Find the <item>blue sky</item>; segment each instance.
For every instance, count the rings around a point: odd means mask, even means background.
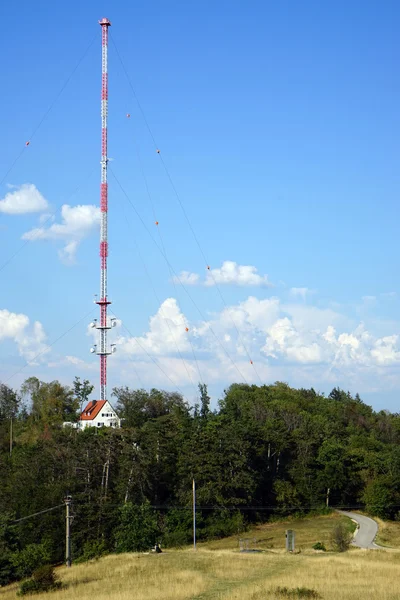
[[[100,164],[100,28],[96,21],[105,15],[113,22],[111,32],[154,136],[210,267],[209,272],[180,207],[111,43],[110,47],[109,146],[110,166],[159,244],[155,213],[168,259],[176,274],[185,273],[174,286],[167,264],[110,173],[109,290],[113,310],[123,324],[113,333],[119,352],[109,360],[109,385],[173,387],[149,354],[191,401],[201,373],[216,400],[228,384],[241,378],[254,383],[282,380],[328,393],[335,385],[359,392],[368,403],[395,411],[400,383],[398,232],[399,81],[397,74],[399,51],[396,28],[400,11],[397,2],[337,2],[330,6],[319,2],[151,2],[70,2],[67,7],[46,1],[35,6],[26,1],[4,7],[5,32],[2,38],[4,94],[0,97],[2,142],[0,153],[0,205],[0,253],[6,265],[0,271],[0,379],[16,386],[32,374],[69,383],[76,374],[98,382],[97,361],[88,353],[92,341],[87,331],[94,292],[98,292],[98,215]],[[7,171],[51,105],[51,110],[12,169]],[[88,47],[88,52],[59,98],[53,101]],[[53,344],[57,338],[82,319],[75,328]],[[143,172],[151,193],[149,202]]]

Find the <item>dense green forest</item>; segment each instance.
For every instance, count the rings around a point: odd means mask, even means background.
[[[329,506],[363,506],[372,514],[395,520],[400,510],[400,415],[374,411],[359,398],[336,388],[327,397],[310,389],[294,389],[283,383],[262,386],[235,384],[225,391],[216,410],[211,410],[207,387],[199,384],[199,402],[191,408],[179,394],[154,389],[150,391],[119,388],[113,390],[113,403],[123,420],[123,428],[89,428],[83,432],[61,426],[63,422],[76,420],[93,387],[86,381],[76,380],[70,388],[56,382],[46,383],[30,377],[18,392],[0,384],[0,584],[28,575],[43,562],[62,562],[64,554],[65,518],[63,499],[68,492],[73,497],[72,548],[74,560],[89,558],[105,552],[147,549],[157,541],[167,546],[189,543],[192,535],[192,478],[196,480],[198,513],[198,539],[216,537],[243,531],[247,523],[295,512],[307,512]],[[18,519],[53,507],[60,507],[25,520]],[[10,426],[14,443],[10,449]]]

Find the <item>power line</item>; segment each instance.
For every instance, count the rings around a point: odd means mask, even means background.
[[[168,265],[189,298],[203,320],[206,321],[205,317],[200,309],[187,289],[184,285],[160,247],[148,228],[145,222],[138,211],[112,169],[110,167],[110,171],[118,185],[145,229],[148,234]],[[241,372],[231,356],[217,336],[211,326],[212,325],[208,325],[208,330],[211,332],[229,360],[230,360],[244,382],[248,384],[246,379]]]
[[[37,124],[34,128],[29,138],[25,143],[23,147],[14,160],[6,172],[0,183],[2,185],[14,167],[25,151],[43,123],[46,119],[52,110],[55,104],[58,100],[85,58],[92,46],[97,36],[97,33],[93,38],[88,46],[78,61],[76,65],[70,74],[67,78],[59,91]]]
[[[39,237],[40,228],[31,238],[26,240],[1,266],[0,264],[0,273],[30,242],[34,241]],[[69,202],[74,195],[78,193],[92,175],[95,169],[92,169],[88,177],[76,187],[72,193],[63,201],[63,204]],[[51,213],[50,213],[46,220],[41,223],[42,228],[46,226],[60,210],[62,208],[59,206]]]
[[[135,236],[132,236],[133,241],[147,277],[149,281],[152,290],[159,306],[159,311],[167,326],[176,347],[179,357],[181,360],[188,377],[195,390],[195,394],[197,389],[185,360],[180,349],[173,330],[170,324],[169,319],[165,316],[161,301],[154,285],[145,261],[140,250],[138,243]],[[162,247],[165,255],[165,247],[162,240],[160,232],[159,231]],[[130,220],[124,210],[123,210],[126,221]],[[150,192],[147,186],[150,201],[151,199]],[[153,207],[153,213],[155,217],[154,205]],[[184,327],[184,321],[180,327]],[[146,183],[147,185],[147,181],[145,178]]]
[[[137,95],[129,75],[116,45],[115,41],[111,38],[111,40],[122,68],[139,109],[147,129],[153,142],[154,147],[158,155],[176,198],[191,232],[197,246],[203,258],[206,268],[209,270],[215,286],[222,301],[226,309],[229,308],[215,278],[209,266],[209,263],[206,257],[199,240],[193,227],[168,168],[158,147],[153,133]],[[232,316],[228,311],[230,319],[241,343],[254,370],[261,384],[263,383],[244,341],[235,321]]]
[[[161,366],[139,341],[138,338],[133,335],[123,321],[121,319],[121,324],[126,330],[131,337],[152,361],[170,382],[186,400],[188,403],[188,400],[185,395],[175,382],[171,378],[165,371]],[[115,318],[118,318],[113,311],[109,311],[113,314]]]
[[[159,223],[156,212],[155,208],[155,204],[152,197],[148,183],[148,181],[145,173],[138,146],[138,144],[134,141],[140,170],[144,181],[147,194],[152,210],[155,223],[158,223]],[[199,376],[200,382],[203,383],[203,380],[198,362],[195,352],[193,344],[189,335],[188,334],[188,339],[190,344],[192,353]],[[162,234],[160,225],[158,224],[157,227],[157,231],[159,236],[161,247],[165,256],[167,256],[166,249]],[[177,291],[176,283],[172,275],[172,271],[169,262],[168,265],[168,269],[171,280],[175,291],[175,295],[178,296]]]
[[[13,378],[21,372],[34,361],[38,358],[44,354],[60,340],[71,331],[79,324],[90,316],[94,311],[92,308],[88,313],[73,325],[65,331],[52,342],[48,345],[47,345],[45,349],[36,354],[31,360],[26,362],[23,366],[12,374],[9,378],[5,380],[5,383],[9,382]]]
[[[12,521],[11,524],[16,524],[31,518],[56,510],[65,506],[63,504],[53,507],[49,508],[18,519]]]

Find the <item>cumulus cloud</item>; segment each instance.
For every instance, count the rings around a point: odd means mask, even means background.
[[[188,285],[196,285],[201,284],[209,287],[217,285],[253,286],[260,287],[272,287],[267,275],[260,275],[256,267],[249,265],[240,265],[233,261],[223,261],[221,268],[208,269],[205,280],[201,281],[199,274],[186,271],[182,271],[179,276],[173,276],[173,282]]]
[[[178,284],[189,285],[197,285],[200,281],[200,277],[199,275],[195,273],[191,273],[187,271],[183,271],[178,275],[174,275],[172,279],[173,282]]]
[[[217,284],[227,284],[241,286],[260,286],[271,287],[272,284],[269,281],[267,275],[259,275],[256,267],[249,265],[239,265],[233,261],[224,261],[221,268],[212,269],[207,272],[207,276],[205,282],[205,286],[213,286]]]
[[[178,351],[183,352],[189,350],[190,346],[186,329],[188,326],[188,321],[181,311],[175,298],[167,298],[161,305],[156,314],[150,317],[149,326],[149,331],[142,336],[132,338],[121,337],[118,341],[118,345],[122,351],[131,354],[142,354],[147,352],[156,355],[176,353]]]
[[[13,191],[8,192],[2,200],[0,200],[0,212],[12,215],[24,214],[45,211],[48,207],[48,202],[39,191],[34,184],[27,183],[17,187],[13,187]]]
[[[80,242],[90,234],[95,229],[99,227],[100,221],[100,212],[99,208],[93,205],[78,205],[73,207],[66,204],[61,207],[62,223],[52,223],[49,227],[43,227],[35,228],[23,234],[22,238],[30,241],[47,240],[62,241],[65,245],[59,252],[60,259],[67,264],[72,264],[75,259],[76,252]]]
[[[42,324],[36,320],[30,327],[30,321],[27,315],[20,313],[15,313],[11,312],[6,309],[0,309],[0,342],[8,339],[14,341],[18,348],[19,354],[27,360],[27,362],[32,362],[40,360],[40,357],[49,352],[49,348],[46,344],[46,336]]]
[[[296,328],[291,319],[284,317],[276,322],[268,331],[265,344],[261,350],[269,357],[307,364],[323,363],[332,368],[338,369],[348,373],[353,369],[368,367],[372,370],[383,366],[400,365],[400,349],[398,343],[398,335],[387,336],[380,338],[375,337],[361,324],[352,331],[338,333],[335,328],[331,325],[323,332],[317,329]]]
[[[309,337],[296,330],[292,322],[286,317],[277,320],[269,330],[265,346],[261,349],[267,356],[278,358],[280,355],[292,361],[302,363],[317,363],[322,361],[322,349],[319,344],[311,339],[306,339]]]

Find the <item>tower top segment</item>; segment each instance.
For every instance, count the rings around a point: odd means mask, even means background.
[[[100,20],[99,23],[102,26],[111,26],[111,22],[106,18],[104,18]]]

